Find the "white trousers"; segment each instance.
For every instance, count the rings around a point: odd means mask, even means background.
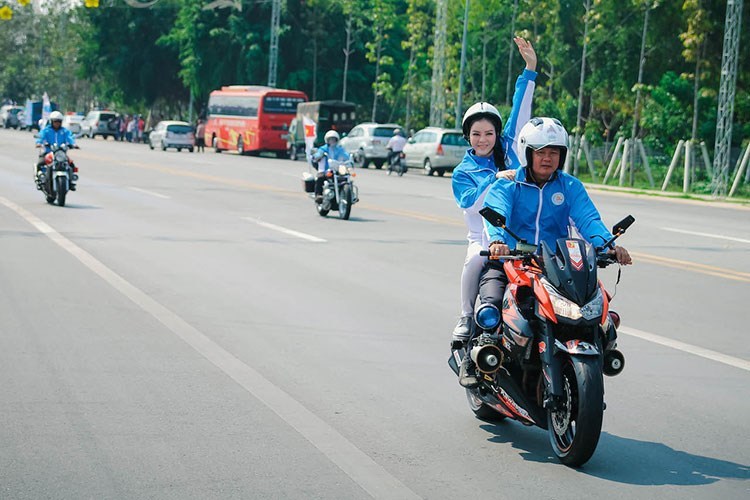
[[[462,273],[461,278],[461,316],[469,316],[473,315],[475,300],[479,290],[479,280],[487,258],[479,255],[480,251],[484,250],[483,246],[480,242],[470,241],[467,251]]]

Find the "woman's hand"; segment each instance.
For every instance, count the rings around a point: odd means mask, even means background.
[[[516,170],[514,169],[508,169],[510,170],[506,170],[498,171],[496,174],[496,179],[513,180],[515,179],[516,174]]]
[[[518,48],[520,54],[524,60],[526,64],[526,69],[533,71],[536,71],[537,61],[537,57],[532,44],[528,41],[520,37],[515,37],[514,40]]]

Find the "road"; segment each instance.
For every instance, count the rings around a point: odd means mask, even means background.
[[[458,313],[459,278],[465,250],[465,229],[450,192],[450,180],[411,172],[399,179],[375,170],[359,170],[360,203],[354,206],[351,221],[319,217],[300,186],[304,163],[263,157],[152,151],[142,145],[83,139],[74,154],[82,180],[64,208],[46,204],[31,180],[34,151],[30,133],[0,130],[0,498],[396,498],[588,498],[733,499],[750,497],[750,348],[745,308],[750,304],[750,210],[720,205],[591,191],[608,226],[630,213],[637,221],[620,242],[634,253],[635,266],[624,268],[613,306],[622,316],[620,347],[627,357],[623,374],[605,380],[607,408],[601,441],[592,460],[580,470],[566,468],[553,457],[545,431],[509,422],[494,425],[474,419],[447,363],[449,338]],[[617,270],[607,269],[602,281],[613,287]]]

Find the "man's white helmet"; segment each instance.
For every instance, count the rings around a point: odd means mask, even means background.
[[[337,141],[340,140],[340,136],[338,132],[334,130],[329,130],[325,135],[323,140],[327,143],[329,138],[335,138]]]
[[[521,130],[518,137],[519,145],[519,160],[522,166],[530,165],[532,152],[550,146],[555,146],[561,148],[560,166],[564,165],[568,149],[568,142],[569,138],[568,133],[559,120],[555,118],[543,117],[535,117],[530,120]]]
[[[462,120],[462,129],[464,136],[468,138],[471,126],[477,119],[485,118],[495,123],[497,132],[500,135],[502,128],[502,118],[498,110],[492,105],[486,102],[477,102],[468,109],[465,113]]]
[[[63,116],[61,112],[57,111],[53,111],[49,116],[49,120],[50,122],[57,121],[63,121]]]

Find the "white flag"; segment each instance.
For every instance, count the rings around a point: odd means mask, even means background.
[[[304,131],[305,147],[306,155],[309,160],[313,146],[314,148],[314,142],[317,135],[317,127],[316,123],[312,119],[305,115],[303,115],[303,123]]]

